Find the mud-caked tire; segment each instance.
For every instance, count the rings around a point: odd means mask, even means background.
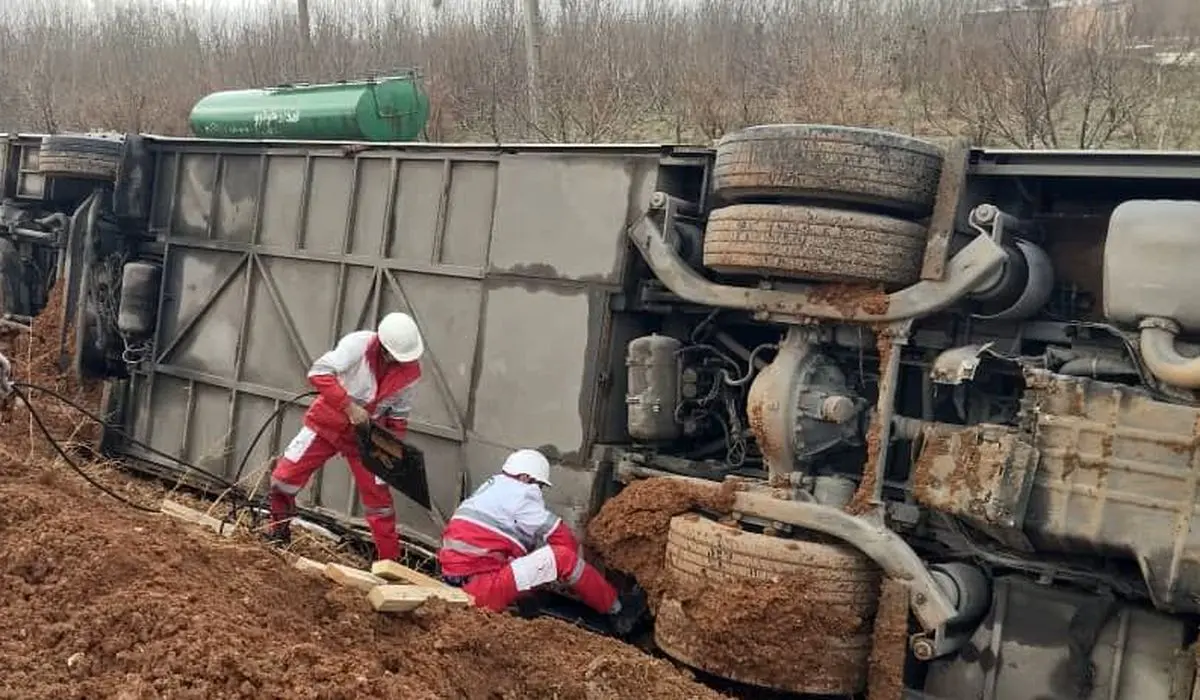
[[[42,174],[53,177],[100,180],[115,180],[123,155],[124,135],[90,134],[74,134],[70,135],[51,135],[43,137],[38,156],[38,169]]]
[[[692,513],[672,518],[666,549],[666,574],[671,584],[659,605],[655,625],[655,643],[664,653],[687,665],[733,681],[800,693],[850,694],[862,691],[866,683],[871,642],[870,623],[877,607],[882,573],[868,557],[848,546],[805,539],[781,538],[743,531]],[[799,623],[795,629],[787,628],[788,611],[780,610],[774,619],[763,619],[761,630],[751,621],[746,622],[752,629],[728,630],[717,639],[695,622],[683,595],[669,592],[706,587],[719,595],[731,591],[728,606],[738,607],[737,586],[787,586],[785,596],[794,595],[804,609],[817,609],[818,615],[838,615],[861,620],[863,625],[837,630]],[[755,649],[726,649],[733,644],[732,635],[753,634]],[[752,663],[738,663],[739,656],[752,659]]]
[[[709,216],[703,247],[703,260],[706,267],[721,273],[849,283],[865,283],[904,286],[914,283],[919,278],[927,237],[927,229],[919,224],[887,216],[818,207],[771,204],[738,204],[714,210]]]
[[[885,131],[835,126],[802,124],[776,124],[752,127],[725,135],[717,144],[713,175],[714,194],[723,202],[732,203],[774,200],[839,204],[876,208],[914,218],[926,218],[932,211],[944,158],[942,151],[933,143]]]

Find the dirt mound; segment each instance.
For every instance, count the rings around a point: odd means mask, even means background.
[[[667,662],[650,659],[632,648],[552,619],[530,621],[479,611],[433,606],[407,617],[372,613],[363,596],[292,569],[261,546],[220,541],[163,517],[148,516],[104,501],[74,478],[28,475],[0,480],[0,618],[0,656],[7,666],[0,676],[0,698],[119,698],[126,700],[157,698],[497,698],[717,698],[716,693],[691,681]]]
[[[53,292],[43,313],[33,320],[31,331],[7,331],[0,336],[0,350],[12,363],[12,381],[28,383],[51,389],[92,410],[100,406],[101,385],[94,383],[81,383],[62,368],[71,368],[70,350],[74,343],[69,326],[67,330],[66,355],[60,360],[61,317],[63,312],[61,294]],[[41,437],[21,402],[14,399],[11,420],[0,423],[0,473],[36,460],[54,455],[52,448]],[[99,427],[68,406],[41,393],[23,389],[38,406],[40,416],[50,431],[65,442],[77,445],[90,445],[99,437]]]
[[[664,561],[671,518],[697,508],[726,512],[731,509],[736,485],[732,482],[708,485],[674,479],[648,479],[633,482],[615,497],[607,501],[596,516],[589,521],[586,540],[608,566],[633,576],[647,593],[654,610],[667,584],[664,574]]]
[[[818,693],[841,693],[865,686],[874,606],[830,604],[831,596],[840,600],[846,596],[830,588],[830,581],[799,574],[755,577],[753,581],[724,578],[711,580],[681,575],[678,567],[666,566],[667,544],[672,517],[697,509],[729,513],[736,486],[733,482],[709,485],[663,478],[637,481],[606,503],[589,525],[589,541],[609,566],[634,576],[650,595],[656,615],[656,641],[670,656],[723,677],[763,687]],[[747,567],[748,552],[738,552],[740,566]]]
[[[191,529],[169,518],[141,513],[98,492],[68,470],[35,428],[27,411],[18,405],[9,422],[0,424],[0,620],[0,700],[79,699],[104,700],[283,698],[299,700],[547,697],[588,700],[646,697],[673,699],[720,698],[665,661],[651,659],[633,648],[555,620],[526,621],[510,616],[432,604],[408,616],[376,615],[361,594],[337,587],[322,577],[298,572],[258,543],[225,540]],[[13,362],[15,379],[51,388],[92,409],[99,405],[99,386],[79,384],[60,370],[57,296],[29,331],[0,339],[0,350]],[[98,430],[70,408],[44,395],[32,394],[31,398],[53,435],[74,444],[94,442]],[[154,508],[164,488],[130,479],[112,469],[78,460],[90,476],[135,502]]]

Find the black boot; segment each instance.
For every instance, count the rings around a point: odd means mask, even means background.
[[[278,547],[286,547],[291,544],[292,536],[289,522],[285,521],[268,527],[264,535],[264,539],[271,544]]]

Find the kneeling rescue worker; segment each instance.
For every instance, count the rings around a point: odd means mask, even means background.
[[[320,394],[305,414],[302,429],[290,443],[271,474],[270,499],[270,538],[283,543],[291,540],[290,521],[296,514],[296,496],[319,469],[339,452],[348,463],[358,491],[377,552],[376,559],[398,559],[401,553],[393,501],[389,487],[366,469],[360,458],[355,429],[374,419],[401,438],[405,436],[414,386],[422,374],[419,360],[425,347],[415,321],[405,313],[391,313],[384,317],[376,331],[355,331],[342,338],[334,349],[317,358],[307,377]]]
[[[583,559],[580,544],[565,522],[545,508],[542,489],[550,486],[548,460],[537,450],[523,449],[510,453],[499,473],[490,478],[458,506],[444,530],[438,557],[444,581],[469,593],[477,606],[496,611],[504,610],[530,591],[554,581],[563,581],[587,606],[608,616],[613,631],[623,635],[629,632],[644,609],[644,598],[639,591],[625,601],[620,600],[616,590],[597,569]]]

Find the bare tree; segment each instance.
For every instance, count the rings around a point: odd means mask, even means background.
[[[972,13],[962,0],[698,0],[684,4],[654,0],[561,0],[548,4],[509,0],[444,4],[431,22],[404,3],[382,0],[341,3],[253,4],[233,14],[149,0],[106,0],[87,12],[78,0],[30,0],[0,4],[0,130],[115,128],[186,134],[189,109],[212,90],[307,80],[349,79],[399,68],[416,67],[424,75],[431,105],[428,136],[441,140],[639,140],[705,143],[727,131],[758,122],[809,121],[884,127],[930,136],[966,134],[980,144],[1074,147],[1200,147],[1200,61],[1196,60],[1195,37],[1200,36],[1200,4],[1192,0],[1139,0],[1134,13],[1116,21],[1064,11]]]
[[[539,0],[522,0],[522,12],[525,46],[525,61],[526,65],[529,120],[536,127],[540,122],[540,79],[542,35],[542,27]],[[443,0],[431,0],[431,5],[435,11],[443,9]]]

